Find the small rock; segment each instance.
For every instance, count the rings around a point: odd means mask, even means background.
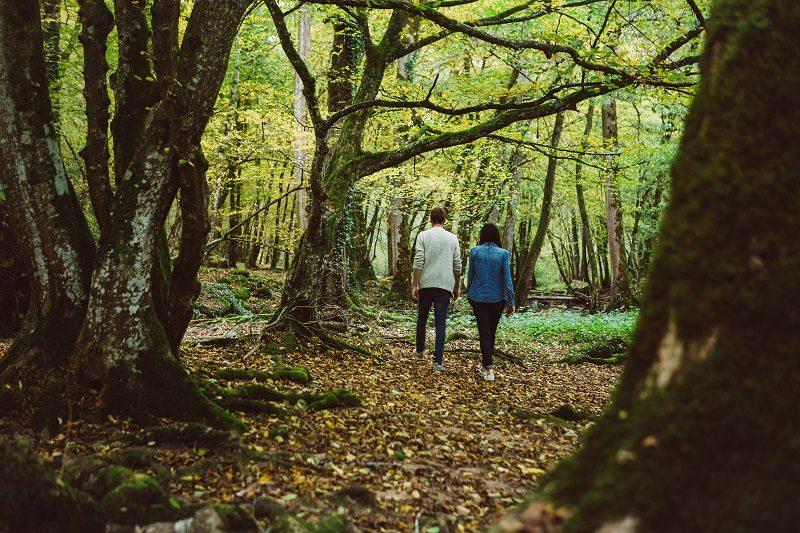
[[[211,506],[205,506],[196,512],[187,533],[226,533],[225,523],[216,510]]]

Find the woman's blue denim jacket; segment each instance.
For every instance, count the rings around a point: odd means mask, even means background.
[[[514,305],[514,295],[510,269],[510,257],[509,252],[493,243],[485,243],[472,248],[469,253],[469,268],[467,288],[467,295],[469,299],[479,302],[497,302],[505,300],[506,304],[510,306]]]

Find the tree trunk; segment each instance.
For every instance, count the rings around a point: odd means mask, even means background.
[[[631,305],[634,301],[630,287],[628,267],[625,246],[625,238],[621,197],[618,181],[619,170],[616,155],[610,155],[609,160],[609,167],[607,171],[605,187],[606,213],[606,224],[608,239],[608,252],[610,267],[610,298],[607,309],[613,309],[623,306]],[[607,149],[617,151],[618,141],[616,100],[612,98],[606,98],[602,105],[602,115],[603,137]]]
[[[199,0],[194,4],[179,54],[176,41],[164,42],[162,33],[153,41],[154,63],[166,74],[170,63],[176,66],[162,100],[147,114],[140,106],[153,95],[136,93],[135,88],[150,90],[136,74],[151,67],[140,52],[149,50],[144,2],[115,2],[118,19],[120,59],[115,77],[117,115],[111,125],[115,136],[116,191],[107,226],[103,227],[96,255],[84,217],[79,208],[58,147],[47,88],[38,5],[5,1],[0,5],[0,58],[3,72],[17,72],[14,83],[0,81],[2,134],[1,174],[19,227],[24,228],[33,277],[33,300],[24,331],[0,363],[2,382],[17,376],[27,384],[43,377],[50,382],[61,382],[68,365],[73,395],[84,398],[90,389],[98,390],[105,409],[139,415],[153,414],[183,419],[204,419],[225,427],[242,427],[236,420],[212,404],[200,393],[171,350],[184,331],[169,332],[172,321],[186,309],[185,291],[195,290],[194,277],[198,263],[197,242],[204,242],[207,225],[193,215],[206,197],[199,144],[219,90],[233,37],[249,2]],[[170,287],[169,279],[159,277],[169,272],[163,229],[166,216],[178,188],[182,188],[183,236],[175,276],[190,276]],[[162,13],[154,9],[153,26],[162,27]],[[132,129],[121,134],[126,124]]]
[[[793,0],[722,0],[708,19],[709,33],[701,60],[701,84],[687,120],[684,137],[672,170],[672,193],[649,275],[639,323],[623,376],[610,409],[591,431],[577,455],[559,465],[540,493],[568,515],[563,531],[794,531],[800,518],[795,489],[800,470],[796,455],[800,434],[799,392],[800,299],[800,255],[796,232],[800,219],[797,169],[800,165],[800,49],[795,45],[800,26],[800,6]],[[541,511],[528,507],[526,527],[506,528],[501,531],[539,531],[549,520]]]
[[[38,3],[5,1],[0,4],[0,72],[15,72],[14,77],[0,76],[0,175],[14,226],[22,231],[20,243],[25,249],[28,270],[31,274],[31,300],[22,330],[0,363],[0,383],[23,383],[27,400],[37,403],[49,381],[61,378],[86,309],[94,245],[85,220],[79,210],[76,196],[65,170],[54,125],[45,67],[41,24]]]
[[[410,235],[409,204],[401,195],[397,194],[390,197],[390,207],[387,219],[387,247],[388,273],[392,278],[392,289],[395,295],[401,298],[408,298],[410,294],[411,265],[409,256],[410,252],[408,239]],[[397,62],[397,79],[403,82],[413,82],[416,52],[400,57]],[[410,18],[409,25],[403,36],[406,45],[416,44],[419,27],[419,17]],[[400,192],[405,183],[405,177],[401,174],[393,179],[394,191]],[[406,140],[408,127],[400,127],[397,137],[399,141]]]
[[[576,162],[575,180],[576,196],[581,224],[581,242],[584,255],[581,268],[581,272],[582,278],[589,282],[593,294],[597,293],[600,283],[600,279],[595,254],[591,226],[585,202],[584,190],[582,178],[582,163]],[[582,144],[583,150],[587,145],[588,139],[591,134],[593,124],[594,106],[591,102],[586,114],[586,122]]]
[[[304,184],[307,180],[305,176],[308,152],[306,134],[307,109],[305,97],[303,93],[303,82],[299,75],[295,75],[294,84],[294,116],[295,120],[294,151],[294,163],[293,170],[296,184]],[[304,6],[298,19],[297,40],[299,44],[298,52],[301,59],[306,60],[311,56],[311,34],[312,20],[309,6]],[[305,190],[299,190],[295,195],[295,211],[297,215],[297,226],[301,232],[305,230],[308,224],[307,205],[307,194]]]
[[[509,162],[513,174],[510,195],[504,229],[504,244],[510,255],[513,259],[515,251],[515,240],[517,220],[517,212],[519,207],[521,183],[523,174],[522,155],[522,151],[520,147],[516,147],[513,151]]]
[[[535,286],[534,280],[536,263],[541,252],[547,232],[549,224],[553,193],[557,167],[557,157],[554,151],[559,146],[564,120],[564,112],[559,112],[556,117],[551,138],[550,147],[553,153],[549,156],[541,207],[536,233],[527,251],[522,257],[518,267],[518,276],[515,291],[517,306],[523,306],[527,304],[528,294],[531,288]]]
[[[12,223],[7,199],[0,199],[0,249],[4,251],[0,257],[0,337],[11,337],[19,331],[28,308],[30,295],[29,281],[29,270],[25,260],[25,253],[16,236],[17,232]],[[0,166],[0,172],[5,172],[4,167]],[[0,179],[0,184],[5,183],[6,179]],[[0,191],[0,198],[4,195]]]

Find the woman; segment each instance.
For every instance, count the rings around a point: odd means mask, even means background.
[[[504,307],[508,316],[515,311],[514,303],[515,301],[510,271],[510,253],[501,247],[499,229],[495,224],[487,223],[482,227],[478,244],[469,251],[469,269],[467,287],[467,297],[473,309],[478,327],[482,358],[481,373],[486,381],[494,381],[493,358],[496,332]]]

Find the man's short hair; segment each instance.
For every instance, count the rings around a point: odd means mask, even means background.
[[[434,207],[431,211],[430,215],[430,219],[433,224],[444,224],[446,219],[446,210],[442,207]]]

